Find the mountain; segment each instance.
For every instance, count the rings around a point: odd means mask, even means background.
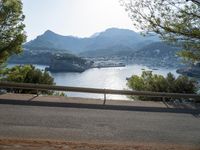
[[[73,52],[74,51],[81,51],[87,42],[87,38],[83,38],[83,39],[71,36],[63,36],[55,33],[49,30],[48,29],[45,33],[39,36],[35,39],[27,43],[26,43],[24,47],[30,49],[38,50],[42,49],[57,50],[69,50]]]
[[[133,59],[132,63],[136,63],[150,66],[163,67],[177,67],[181,66],[181,61],[179,57],[177,56],[177,52],[181,50],[181,48],[172,46],[164,42],[154,42],[144,46],[138,50],[129,54],[129,56]]]
[[[45,64],[49,64],[57,68],[59,67],[51,64],[55,57],[52,57],[58,54],[64,54],[68,55],[73,54],[73,58],[78,57],[81,59],[80,56],[88,57],[108,57],[105,59],[119,59],[123,62],[127,64],[134,63],[146,65],[156,66],[160,66],[175,67],[180,65],[180,61],[176,54],[181,48],[171,46],[161,41],[156,33],[151,33],[147,36],[143,36],[131,30],[114,28],[109,28],[107,30],[93,34],[91,37],[85,38],[81,38],[70,36],[66,36],[60,35],[48,30],[43,34],[39,36],[35,39],[25,44],[24,47],[26,51],[21,57],[13,57],[10,61],[12,62]],[[62,64],[60,59],[56,59],[55,63]],[[70,57],[65,57],[66,60]],[[67,63],[67,60],[63,62]],[[81,62],[80,60],[76,62]],[[95,58],[94,61],[97,59]]]
[[[129,47],[128,47],[121,45],[116,45],[112,47],[110,47],[99,49],[86,51],[79,54],[80,56],[89,57],[103,57],[107,56],[105,57],[120,56],[127,56],[134,51],[134,50]]]
[[[103,49],[107,49],[111,47],[117,47],[118,45],[134,49],[138,42],[140,42],[142,40],[142,36],[141,36],[137,33],[133,31],[127,29],[123,29],[111,28],[109,29],[108,29],[103,32],[99,33],[96,37],[92,38],[91,37],[91,42],[88,46],[87,44],[86,50],[94,50]]]
[[[158,58],[156,57],[163,58],[169,57],[173,58],[171,57],[176,57],[176,53],[180,50],[182,49],[179,47],[175,47],[168,44],[164,42],[154,42],[149,44],[141,48],[137,51],[132,53],[131,55],[137,57],[143,57]]]
[[[110,48],[117,48],[118,46],[123,47],[122,49],[123,51],[125,47],[127,51],[128,50],[132,49],[133,51],[141,47],[141,45],[147,44],[154,41],[158,41],[160,39],[156,38],[148,37],[144,37],[137,33],[131,30],[126,29],[110,28],[102,32],[93,34],[91,37],[85,38],[81,38],[70,36],[65,36],[57,34],[49,30],[48,30],[43,34],[39,36],[35,39],[25,44],[24,47],[28,49],[35,50],[44,50],[57,51],[62,50],[70,52],[75,54],[82,53],[86,51],[106,50],[110,50]]]

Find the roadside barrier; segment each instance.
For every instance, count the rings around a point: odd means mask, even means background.
[[[38,91],[46,91],[50,90],[55,91],[77,92],[92,93],[100,94],[104,94],[104,101],[103,103],[105,106],[106,102],[106,94],[115,94],[120,95],[135,96],[139,96],[156,97],[162,97],[164,101],[166,97],[167,98],[184,98],[191,99],[195,101],[200,101],[200,95],[198,94],[193,94],[177,93],[173,93],[157,92],[141,91],[123,90],[105,89],[94,88],[78,87],[64,86],[50,85],[40,84],[22,83],[4,82],[0,82],[0,88],[19,89],[25,89],[36,90],[38,95]]]

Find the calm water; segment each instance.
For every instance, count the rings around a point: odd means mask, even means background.
[[[98,88],[119,89],[128,89],[126,85],[126,78],[132,76],[133,74],[135,75],[139,75],[142,73],[143,69],[148,70],[152,70],[148,68],[149,67],[138,65],[128,65],[130,66],[123,67],[103,68],[95,68],[84,71],[86,72],[80,73],[51,73],[51,74],[54,78],[56,85],[70,86],[83,87]],[[67,92],[67,96],[76,97],[82,97],[99,98],[103,98],[103,95],[101,94],[80,93],[71,92]],[[169,72],[171,72],[177,76],[176,69],[168,69],[158,68],[158,70],[153,70],[152,69],[153,73],[164,75],[165,75]],[[107,95],[107,98],[112,99],[129,99],[125,96],[119,95]],[[39,65],[35,65],[36,67],[40,69],[44,69],[46,66]],[[14,64],[10,65],[9,66],[9,67],[14,66]]]
[[[118,89],[128,89],[127,85],[126,87],[126,82],[127,82],[126,78],[132,76],[133,74],[138,75],[142,74],[142,69],[148,70],[152,70],[147,67],[138,65],[132,65],[124,67],[103,68],[99,69],[97,68],[89,69],[82,73],[51,73],[54,78],[57,85],[72,86],[88,87],[93,88],[99,88]],[[103,95],[101,94],[80,93],[73,93],[69,93],[68,91],[67,96],[80,97],[102,98],[103,98]],[[154,73],[165,75],[169,72],[171,72],[177,75],[176,70],[174,69],[160,69],[158,70],[153,70]],[[107,98],[112,99],[129,99],[125,96],[119,95],[107,95]]]

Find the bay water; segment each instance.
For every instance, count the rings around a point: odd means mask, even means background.
[[[151,71],[156,74],[160,74],[165,76],[170,72],[177,76],[176,69],[172,69],[160,68],[152,69],[146,66],[133,64],[135,65],[128,65],[124,67],[120,67],[100,68],[92,68],[85,71],[81,73],[63,72],[61,73],[50,73],[54,79],[54,82],[58,85],[66,86],[81,87],[97,88],[106,89],[117,89],[119,90],[128,89],[127,85],[127,78],[131,77],[133,75],[141,75],[142,71],[145,70]],[[80,93],[74,92],[66,92],[66,95],[70,97],[77,97],[94,98],[98,98],[103,99],[103,94]],[[121,95],[107,95],[107,99],[123,100],[127,100],[130,99],[125,96]],[[48,66],[41,65],[33,65],[37,68],[43,70]],[[11,67],[17,65],[15,64],[9,64],[8,67]]]

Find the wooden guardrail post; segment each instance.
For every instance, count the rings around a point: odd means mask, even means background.
[[[165,102],[165,97],[162,97],[162,101]]]
[[[39,92],[37,88],[36,92],[37,96],[39,96]]]
[[[104,100],[103,105],[107,104],[106,103],[106,92],[104,88]]]

